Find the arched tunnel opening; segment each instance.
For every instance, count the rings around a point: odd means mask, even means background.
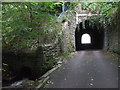
[[[32,73],[31,68],[25,66],[21,68],[18,76],[16,77],[19,79],[27,78],[31,79],[31,77]]]
[[[87,21],[86,19],[84,28],[83,25],[84,23],[82,22],[79,23],[76,28],[75,33],[75,39],[76,51],[83,50],[92,50],[99,49],[103,49],[104,41],[104,31],[103,27],[96,27],[99,25],[90,25],[90,21],[88,19]]]
[[[82,35],[81,39],[81,43],[84,44],[91,44],[91,36],[88,34],[86,33]]]

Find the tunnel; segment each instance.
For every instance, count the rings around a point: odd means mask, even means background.
[[[98,26],[99,25],[91,25],[89,20],[86,20],[85,23],[84,28],[83,26],[84,22],[80,22],[77,26],[75,32],[75,41],[76,51],[83,50],[92,50],[99,49],[103,49],[103,44],[104,46],[103,42],[104,44],[104,29],[103,28]]]
[[[27,78],[31,79],[32,72],[31,68],[24,66],[20,69],[20,73],[19,71],[17,78],[20,79]]]

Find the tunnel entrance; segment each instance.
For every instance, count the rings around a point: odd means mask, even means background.
[[[83,44],[91,44],[91,36],[88,34],[86,33],[82,35],[81,42]]]
[[[102,27],[98,28],[97,26],[93,26],[92,24],[91,27],[89,23],[91,22],[88,20],[86,20],[85,23],[85,29],[83,26],[83,22],[82,22],[78,24],[76,29],[75,32],[75,39],[76,51],[82,50],[95,49],[102,49],[103,48],[104,34],[104,29]]]
[[[31,79],[32,72],[30,68],[25,66],[23,67],[22,67],[19,73],[18,78],[20,79],[27,78]]]

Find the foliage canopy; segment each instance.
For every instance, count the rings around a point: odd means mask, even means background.
[[[47,35],[50,38],[48,33],[53,33],[53,31],[56,32],[57,25],[55,25],[56,21],[57,14],[60,12],[61,5],[62,3],[44,2],[23,2],[21,3],[3,3],[2,8],[2,29],[3,43],[3,47],[5,47],[6,46],[11,48],[12,46],[12,49],[20,49],[22,48],[31,46],[34,43],[40,43],[40,37],[46,36],[47,39]],[[52,34],[51,36],[56,36]]]

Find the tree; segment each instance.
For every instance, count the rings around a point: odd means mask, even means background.
[[[3,3],[2,8],[2,29],[3,43],[3,47],[8,47],[12,49],[13,50],[15,50],[23,48],[30,47],[34,41],[38,43],[39,43],[40,38],[44,36],[50,32],[51,32],[51,27],[53,31],[54,31],[52,27],[54,27],[56,22],[56,17],[59,12],[58,11],[56,8],[62,7],[61,6],[62,3],[55,2],[57,3],[51,2],[23,2],[19,3]]]

